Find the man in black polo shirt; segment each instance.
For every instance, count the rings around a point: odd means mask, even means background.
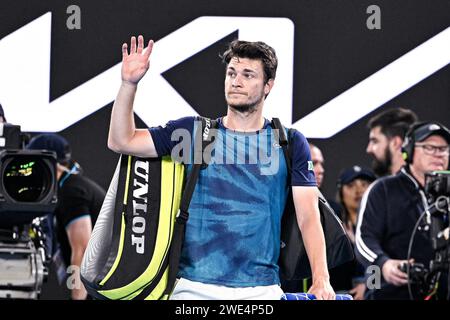
[[[86,299],[87,294],[79,278],[79,268],[94,225],[100,210],[106,193],[100,186],[90,179],[82,175],[82,171],[79,165],[71,159],[71,153],[70,146],[66,139],[56,134],[43,134],[35,137],[31,140],[27,147],[29,149],[47,150],[54,151],[57,156],[58,203],[55,213],[57,228],[57,238],[60,245],[63,261],[66,266],[65,270],[75,279],[73,288],[71,288],[71,295],[72,299]],[[67,269],[70,265],[73,268]]]

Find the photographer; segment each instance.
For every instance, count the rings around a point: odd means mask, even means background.
[[[416,223],[420,215],[428,206],[424,190],[426,172],[438,170],[446,170],[449,165],[449,154],[450,132],[447,128],[436,122],[414,124],[407,133],[402,149],[406,164],[396,175],[382,178],[372,184],[362,199],[356,233],[356,251],[357,258],[364,266],[375,265],[379,266],[382,275],[381,288],[368,291],[366,299],[409,299],[407,274],[400,269],[402,264],[407,263],[408,245]],[[412,254],[413,261],[428,266],[433,257],[433,252],[430,239],[423,233],[419,232],[415,239]]]
[[[66,267],[75,266],[76,268],[71,271],[75,277],[75,283],[71,293],[72,299],[80,300],[86,299],[87,294],[79,278],[79,267],[90,237],[91,232],[100,210],[106,193],[100,186],[90,179],[82,175],[81,169],[77,163],[71,159],[71,152],[69,143],[61,136],[54,134],[42,134],[33,138],[27,146],[27,149],[31,149],[38,150],[43,149],[53,151],[57,154],[58,204],[55,211],[57,226],[57,236],[61,249],[62,258]],[[69,271],[65,267],[64,271]]]

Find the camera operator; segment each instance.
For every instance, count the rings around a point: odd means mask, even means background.
[[[369,290],[366,295],[367,299],[409,299],[407,273],[400,270],[402,264],[407,263],[408,247],[410,238],[420,215],[428,206],[424,191],[425,177],[426,172],[438,170],[446,170],[449,165],[449,154],[450,132],[447,128],[436,122],[422,122],[412,126],[406,135],[402,148],[404,158],[406,163],[396,175],[381,178],[372,184],[366,192],[362,200],[356,232],[356,247],[355,252],[358,260],[366,267],[373,265],[379,266],[382,276],[380,289]],[[430,239],[423,233],[418,233],[415,240],[412,255],[414,262],[421,263],[427,266],[433,257],[433,252]],[[445,289],[446,283],[440,288]]]
[[[42,134],[32,138],[26,149],[33,149],[37,150],[42,149],[53,151],[57,154],[58,203],[55,212],[57,227],[57,236],[65,266],[76,266],[72,270],[75,281],[75,285],[72,289],[71,294],[72,299],[81,300],[87,298],[87,293],[82,284],[79,278],[79,270],[84,252],[87,246],[91,233],[104,199],[106,193],[100,186],[90,179],[82,175],[81,168],[76,162],[71,159],[71,151],[69,143],[62,136],[55,134]]]

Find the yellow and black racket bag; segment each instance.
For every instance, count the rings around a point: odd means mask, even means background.
[[[153,158],[142,158],[126,155],[121,155],[83,258],[81,266],[81,279],[88,293],[96,299],[128,300],[135,299],[164,300],[169,298],[175,284],[187,220],[189,215],[188,210],[191,198],[201,169],[207,166],[203,159],[202,151],[211,143],[210,130],[217,125],[215,120],[201,118],[201,124],[196,129],[196,141],[202,141],[199,152],[202,160],[200,164],[194,164],[186,180],[184,164],[172,161],[171,157]]]
[[[82,281],[89,294],[98,299],[163,299],[167,297],[168,267],[169,250],[173,235],[176,216],[180,205],[184,174],[184,165],[171,161],[170,157],[145,159],[131,156],[121,155],[119,162],[105,199],[83,259],[81,270]]]

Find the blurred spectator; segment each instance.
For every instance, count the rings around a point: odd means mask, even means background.
[[[315,145],[309,142],[309,146],[311,155],[311,159],[313,163],[313,169],[316,180],[317,185],[320,190],[324,180],[325,174],[325,170],[324,166],[325,162],[323,155],[320,149]],[[340,205],[335,201],[331,199],[327,199],[327,201],[331,207],[335,212],[340,217]]]
[[[324,177],[325,170],[324,167],[324,158],[322,153],[320,149],[316,146],[310,143],[309,142],[309,146],[311,155],[311,159],[313,163],[314,168],[314,172],[318,188],[322,188],[321,187]]]
[[[338,201],[341,206],[341,218],[347,233],[354,246],[355,243],[355,234],[358,212],[363,194],[369,186],[376,178],[374,174],[371,170],[357,166],[353,166],[342,171],[339,177],[337,184],[338,189],[337,196]],[[354,296],[354,300],[360,300],[364,298],[364,293],[366,288],[365,283],[365,268],[355,260],[334,269],[330,271],[331,281],[333,287],[337,291],[347,291]]]
[[[418,120],[417,115],[411,110],[403,108],[397,108],[382,112],[371,118],[368,123],[368,127],[370,131],[369,136],[369,142],[365,151],[373,157],[372,167],[375,173],[379,176],[384,176],[397,173],[405,163],[402,157],[401,148],[406,132],[412,124]]]

